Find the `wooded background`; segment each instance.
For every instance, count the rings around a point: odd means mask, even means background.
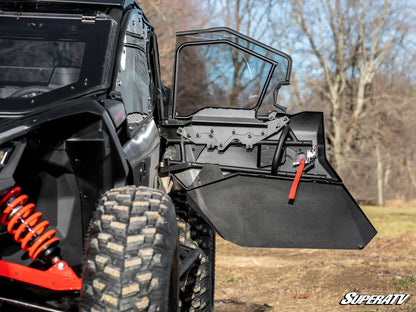
[[[210,0],[203,1],[190,0],[138,0],[139,4],[156,30],[159,44],[162,78],[166,85],[171,85],[175,43],[175,31],[182,30],[226,26],[231,28],[291,55],[293,59],[291,86],[281,88],[279,104],[288,107],[288,112],[293,113],[303,110],[324,110],[329,159],[355,197],[382,205],[388,200],[412,200],[416,199],[416,43],[416,6],[412,1],[370,0]]]

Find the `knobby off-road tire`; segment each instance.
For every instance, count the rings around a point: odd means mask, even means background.
[[[108,191],[100,201],[96,212],[90,225],[89,239],[87,245],[83,274],[83,290],[81,296],[81,311],[144,311],[148,312],[157,311],[163,312],[176,311],[176,301],[178,284],[177,277],[177,245],[177,228],[175,210],[170,198],[160,191],[142,187],[128,186]]]
[[[179,237],[179,242],[184,245],[193,248],[198,249],[201,255],[191,269],[185,287],[180,292],[180,312],[210,312],[214,311],[214,290],[215,268],[215,232],[210,225],[205,222],[203,218],[199,216],[189,208],[184,209],[178,209],[177,214]]]

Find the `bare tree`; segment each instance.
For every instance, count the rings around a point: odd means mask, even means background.
[[[171,83],[175,49],[176,36],[176,32],[180,30],[186,30],[198,28],[203,28],[210,19],[211,12],[208,7],[203,7],[201,3],[196,0],[179,0],[175,1],[163,0],[141,0],[137,1],[142,7],[146,15],[156,30],[158,37],[159,53],[161,68],[162,79],[166,85],[170,85]]]
[[[270,34],[265,30],[267,26],[266,21],[272,4],[266,0],[259,0],[255,1],[251,0],[211,0],[212,4],[217,7],[217,11],[216,18],[213,19],[213,22],[224,25],[244,34],[257,39],[258,40],[267,41],[266,37]]]
[[[412,20],[413,12],[405,1],[401,2],[360,0],[317,0],[313,1],[293,0],[284,1],[276,0],[273,12],[284,12],[278,16],[283,18],[285,27],[280,27],[280,20],[268,18],[272,24],[275,37],[288,46],[295,46],[299,51],[294,51],[295,55],[304,60],[303,68],[297,72],[294,64],[295,78],[294,98],[300,107],[311,106],[305,100],[314,101],[321,109],[326,107],[329,114],[327,121],[331,161],[341,175],[364,184],[356,190],[364,192],[375,186],[379,205],[384,203],[385,183],[391,174],[392,164],[386,164],[386,155],[393,159],[388,151],[385,132],[391,131],[390,116],[393,112],[392,108],[385,105],[388,98],[404,107],[410,98],[410,93],[406,100],[401,96],[390,94],[392,85],[383,84],[386,89],[381,90],[380,78],[387,75],[386,63],[393,62],[395,54],[408,59],[409,51],[402,50],[414,26]],[[351,168],[374,170],[365,174],[351,172]],[[365,166],[366,158],[374,159],[373,168]],[[398,72],[398,68],[389,67],[393,74]],[[304,87],[308,87],[316,94],[312,95]],[[395,83],[394,88],[399,89],[399,85]],[[371,184],[373,177],[376,182]]]
[[[292,0],[287,3],[283,7],[297,26],[299,36],[304,36],[310,48],[310,53],[314,56],[316,73],[322,75],[323,81],[319,79],[315,84],[312,79],[310,85],[324,96],[329,102],[331,107],[329,140],[332,147],[333,162],[337,169],[342,171],[346,162],[345,157],[351,147],[356,136],[357,124],[365,117],[366,105],[366,90],[393,47],[402,41],[408,30],[405,24],[406,19],[401,16],[388,0],[378,2],[365,0],[357,1],[351,0],[345,1],[317,0],[313,2],[297,1]]]

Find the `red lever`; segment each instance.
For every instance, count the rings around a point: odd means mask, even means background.
[[[289,199],[289,204],[293,204],[296,194],[297,189],[299,182],[300,179],[304,169],[305,163],[305,159],[301,158],[300,161],[298,169],[293,182],[291,188],[288,199]]]

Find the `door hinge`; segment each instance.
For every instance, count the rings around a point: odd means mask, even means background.
[[[82,23],[95,23],[96,19],[96,16],[89,16],[85,15],[83,16],[82,17]]]

